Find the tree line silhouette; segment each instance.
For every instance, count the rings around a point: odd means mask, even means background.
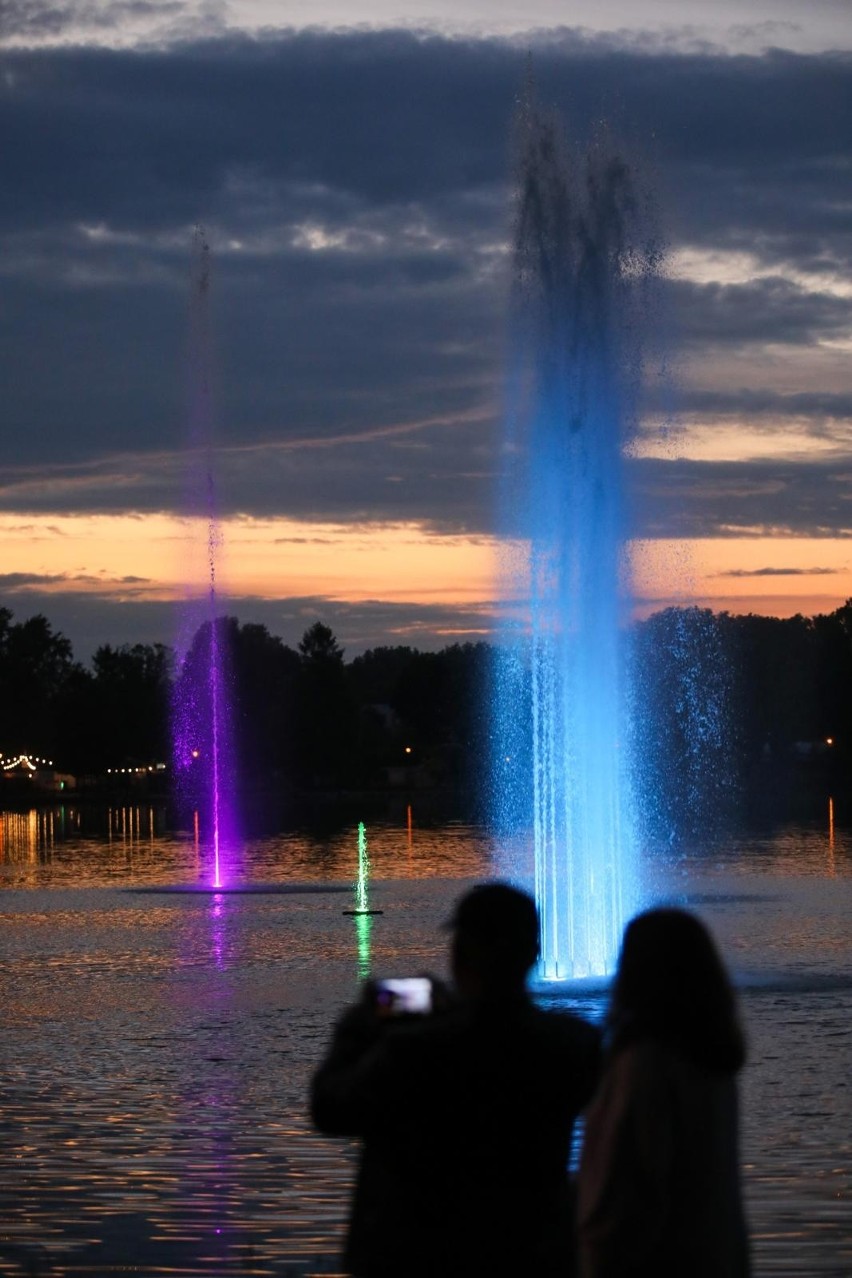
[[[411,781],[483,791],[491,783],[489,697],[497,650],[485,642],[453,644],[433,653],[406,646],[379,646],[349,661],[331,629],[317,620],[293,650],[262,625],[218,618],[219,646],[227,652],[236,762],[244,784],[312,789],[377,787],[387,783],[390,769],[411,768]],[[687,806],[698,816],[763,778],[831,755],[835,772],[848,762],[852,737],[852,602],[827,615],[782,619],[689,608],[664,610],[632,626],[634,744],[645,761],[640,786],[654,795],[659,820],[674,819],[673,805]],[[170,759],[170,708],[210,642],[210,622],[200,628],[180,669],[165,644],[101,645],[87,667],[75,660],[71,643],[41,614],[16,622],[10,609],[0,607],[0,748],[7,757],[25,751],[53,759],[59,769],[83,777],[104,776],[108,770]]]

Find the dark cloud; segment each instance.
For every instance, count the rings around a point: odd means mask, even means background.
[[[46,585],[67,581],[66,574],[38,574],[18,572],[0,574],[0,591],[12,594],[33,589],[43,589]]]
[[[380,228],[385,240],[371,249],[315,251],[292,246],[292,237],[309,233],[286,227],[276,251],[232,251],[213,233],[212,317],[219,418],[229,439],[279,437],[292,433],[357,431],[408,416],[467,410],[498,383],[503,327],[504,267],[451,227],[414,209],[399,211]],[[93,241],[68,233],[41,267],[37,284],[19,273],[7,275],[5,297],[18,357],[0,368],[0,379],[10,420],[28,423],[19,440],[19,457],[75,458],[114,447],[158,447],[181,442],[180,427],[186,412],[190,234],[188,227],[176,252]]]
[[[640,537],[716,537],[754,535],[846,538],[852,536],[852,461],[828,457],[715,462],[686,460],[641,459],[632,464],[635,526]]]
[[[837,575],[838,569],[823,567],[799,568],[782,567],[776,568],[770,566],[753,570],[741,569],[735,569],[713,575],[718,578],[745,578],[806,576]]]
[[[0,193],[0,395],[4,408],[0,508],[24,512],[186,509],[206,461],[186,454],[192,379],[190,283],[192,227],[204,221],[213,252],[211,312],[214,423],[222,449],[217,478],[220,511],[324,520],[419,520],[441,531],[488,532],[493,525],[510,266],[512,123],[529,43],[428,37],[394,32],[299,35],[224,39],[124,51],[69,48],[5,52],[0,61],[4,179]],[[852,398],[829,383],[776,384],[769,362],[761,386],[719,373],[734,356],[780,347],[790,355],[842,347],[850,329],[848,183],[852,120],[852,58],[848,55],[731,57],[710,50],[675,53],[564,34],[532,40],[539,97],[563,112],[573,133],[584,138],[606,114],[645,174],[674,246],[738,251],[760,265],[760,276],[737,283],[667,280],[647,324],[715,371],[699,385],[657,388],[650,409],[676,403],[685,419],[740,418],[767,431],[783,420],[843,446]],[[725,535],[742,528],[846,536],[852,526],[844,465],[830,459],[721,463],[644,460],[631,465],[637,531],[646,536]],[[31,28],[58,22],[61,6],[29,5]],[[79,608],[118,607],[95,598]]]
[[[157,602],[117,599],[113,595],[57,589],[39,590],[35,583],[27,590],[9,591],[0,579],[0,606],[8,607],[17,623],[37,614],[46,616],[54,629],[72,640],[75,658],[87,664],[97,648],[104,643],[119,644],[174,642],[178,634],[178,615],[174,605]]]
[[[220,454],[216,468],[216,505],[220,514],[283,515],[317,521],[421,521],[444,532],[484,531],[491,527],[496,473],[493,418],[484,417],[467,420],[450,418],[442,425],[433,418],[364,436],[352,442],[344,438],[305,437],[290,442],[228,449]],[[82,509],[107,513],[203,508],[207,493],[206,459],[201,455],[139,453],[129,457],[118,455],[93,464],[0,469],[0,505],[7,510],[71,512]]]
[[[731,285],[678,282],[671,285],[675,324],[682,346],[692,348],[777,344],[801,346],[812,346],[819,342],[848,336],[852,320],[852,308],[848,297],[806,288],[784,278],[758,278],[747,283]]]
[[[280,39],[231,38],[159,51],[59,50],[8,53],[4,63],[13,83],[5,104],[10,176],[4,211],[16,220],[9,188],[23,193],[33,221],[101,217],[144,228],[195,215],[200,201],[222,210],[239,206],[240,182],[293,182],[344,192],[373,204],[417,200],[505,180],[507,163],[506,134],[523,74],[526,49],[507,42],[444,39],[400,32],[352,32],[334,35],[305,32]],[[772,52],[760,58],[634,54],[569,36],[542,44],[533,54],[541,98],[557,102],[581,131],[604,112],[654,144],[662,160],[696,179],[682,195],[707,218],[706,198],[716,180],[725,184],[711,204],[714,214],[727,202],[729,224],[737,225],[756,197],[763,227],[781,182],[786,198],[774,219],[789,233],[791,215],[805,203],[811,215],[820,209],[837,228],[845,221],[835,198],[841,179],[826,170],[848,152],[850,59],[843,55],[801,56]]]
[[[78,33],[81,28],[105,31],[118,30],[130,19],[174,19],[186,10],[186,5],[180,0],[68,0],[58,5],[48,0],[3,0],[0,9],[3,37],[7,40],[14,37],[33,39],[54,38]]]
[[[127,574],[117,578],[109,577],[106,573],[90,574],[84,572],[72,573],[66,572],[50,574],[13,572],[0,574],[0,594],[5,593],[9,595],[29,594],[47,589],[61,589],[68,586],[95,587],[95,594],[99,591],[110,593],[118,586],[135,585],[139,586],[152,584],[150,579]]]
[[[276,600],[230,597],[221,600],[221,612],[238,617],[241,623],[262,624],[294,649],[305,632],[318,619],[331,626],[350,659],[371,648],[389,644],[408,645],[433,651],[450,643],[474,642],[495,636],[499,604],[484,600],[480,606],[456,607],[451,605],[397,604],[378,601],[347,603],[317,595]],[[144,600],[118,599],[108,594],[45,593],[5,594],[0,579],[0,606],[7,604],[17,622],[39,613],[46,615],[56,630],[72,638],[75,658],[87,664],[101,643],[166,643],[175,646],[184,636],[184,621],[180,608],[173,604]]]
[[[357,443],[303,440],[298,446],[270,446],[233,450],[220,457],[217,502],[220,515],[286,516],[315,522],[416,522],[441,534],[488,535],[503,524],[496,509],[498,470],[495,420],[487,417],[459,425],[435,426]],[[640,458],[627,463],[633,536],[644,538],[704,537],[765,534],[824,537],[852,535],[852,459],[831,452],[810,457],[767,458],[744,461],[698,461],[680,458]],[[186,500],[186,483],[180,459],[169,455],[147,458],[141,454],[132,460],[133,482],[128,481],[120,456],[108,464],[55,471],[42,483],[10,473],[0,476],[0,500],[7,509],[56,511],[83,508],[105,513],[123,510],[160,511]]]
[[[820,594],[814,591],[803,593],[800,589],[791,594],[769,594],[762,590],[759,595],[750,598],[741,594],[724,595],[714,591],[712,596],[697,596],[690,591],[678,591],[676,581],[672,593],[666,596],[657,595],[634,600],[636,616],[646,617],[669,607],[679,608],[694,606],[709,608],[718,613],[743,614],[780,617],[829,615],[835,612],[842,603],[842,598],[835,593]]]
[[[508,266],[500,251],[509,231],[510,124],[523,74],[524,52],[511,42],[451,40],[396,32],[307,34],[265,39],[230,38],[157,50],[57,49],[6,53],[0,259],[6,297],[0,323],[0,390],[24,460],[67,459],[178,442],[185,412],[184,375],[191,226],[205,219],[214,251],[214,320],[221,424],[229,439],[279,438],[293,431],[357,431],[401,417],[468,411],[499,390]],[[848,300],[792,283],[780,270],[791,264],[843,274],[850,255],[841,181],[852,132],[846,109],[852,66],[845,56],[740,58],[632,52],[565,34],[539,43],[534,57],[542,100],[559,103],[580,135],[606,110],[648,149],[679,235],[694,243],[742,247],[778,268],[779,275],[739,286],[672,284],[671,325],[689,349],[778,341],[793,345],[833,337],[849,326]]]
[[[826,422],[846,423],[852,416],[852,392],[845,394],[817,391],[781,393],[768,388],[680,388],[677,401],[683,412],[691,417],[732,418],[749,421],[750,426],[767,420],[771,429],[775,429],[778,419],[796,419],[809,418],[813,423]]]

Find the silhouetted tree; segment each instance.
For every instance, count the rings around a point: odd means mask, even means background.
[[[299,685],[301,666],[299,655],[261,625],[250,623],[235,627],[232,633],[232,656],[237,765],[244,785],[287,784],[296,774],[298,762],[298,739]]]
[[[745,773],[759,759],[768,757],[778,759],[788,756],[795,743],[810,741],[817,735],[815,645],[815,631],[812,621],[800,615],[784,619],[749,615],[731,619],[733,638],[732,659],[736,672],[732,711],[736,727],[739,760]]]
[[[813,617],[815,654],[816,712],[815,734],[820,738],[832,738],[838,753],[845,756],[852,752],[852,600],[848,600],[843,606],[831,614]]]
[[[235,782],[276,790],[283,786],[340,787],[384,784],[389,763],[424,763],[435,780],[483,796],[487,788],[529,787],[529,673],[521,657],[509,669],[488,644],[454,644],[434,653],[403,646],[374,648],[349,663],[332,630],[319,620],[307,629],[294,652],[264,626],[222,617],[199,627],[180,669],[172,672],[170,651],[161,644],[101,645],[87,670],[74,660],[71,645],[41,614],[16,623],[10,610],[0,607],[0,748],[7,754],[24,750],[54,758],[59,768],[82,773],[169,757],[169,701],[173,701],[180,733],[204,755],[209,752],[209,654],[214,637],[223,673],[223,692],[234,712],[225,721]],[[787,792],[800,777],[817,784],[844,785],[852,752],[852,599],[830,614],[785,618],[715,614],[704,608],[666,609],[633,627],[635,755],[644,760],[637,781],[656,832],[717,820],[737,790]],[[518,757],[490,761],[489,709],[493,679],[511,677],[517,687]],[[499,765],[489,778],[489,761]]]
[[[352,660],[349,666],[350,682],[359,705],[393,705],[401,679],[412,664],[423,655],[408,646],[381,646],[370,650]]]
[[[437,653],[419,653],[401,674],[393,704],[407,727],[417,754],[447,783],[477,785],[489,771],[489,732],[487,695],[492,657],[488,644],[453,644]]]
[[[337,787],[344,783],[353,770],[355,748],[357,737],[357,714],[343,662],[344,652],[329,627],[318,621],[304,633],[298,646],[301,664],[298,724],[299,728],[298,751],[302,773],[309,784],[321,787]]]
[[[98,647],[92,659],[92,693],[93,711],[99,726],[99,738],[96,767],[147,765],[169,758],[169,715],[170,685],[173,655],[165,645],[157,643]]]
[[[405,753],[405,744],[411,744],[412,731],[399,714],[399,687],[411,667],[422,655],[408,646],[383,646],[368,651],[353,660],[347,668],[348,679],[357,710],[357,780],[360,785],[380,786],[386,783],[388,766],[396,766],[410,758]]]
[[[7,754],[24,750],[53,756],[59,743],[55,710],[58,699],[75,670],[71,642],[59,632],[54,632],[48,620],[40,613],[20,623],[12,622],[12,612],[0,607],[0,748]]]

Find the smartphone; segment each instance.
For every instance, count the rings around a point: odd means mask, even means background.
[[[411,977],[382,980],[376,983],[376,994],[377,1006],[380,1012],[390,1016],[429,1013],[432,1009],[432,981],[427,977]]]

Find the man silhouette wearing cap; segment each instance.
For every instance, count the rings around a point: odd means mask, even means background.
[[[311,1102],[314,1123],[325,1134],[360,1137],[363,1143],[345,1256],[348,1269],[359,1278],[569,1278],[574,1271],[573,1202],[566,1168],[575,1120],[592,1096],[599,1068],[599,1031],[571,1014],[537,1009],[526,991],[526,980],[538,954],[538,921],[533,899],[505,883],[478,886],[461,898],[448,925],[452,932],[451,959],[454,993],[430,1016],[384,1016],[370,985],[362,1002],[344,1015],[312,1084]]]

